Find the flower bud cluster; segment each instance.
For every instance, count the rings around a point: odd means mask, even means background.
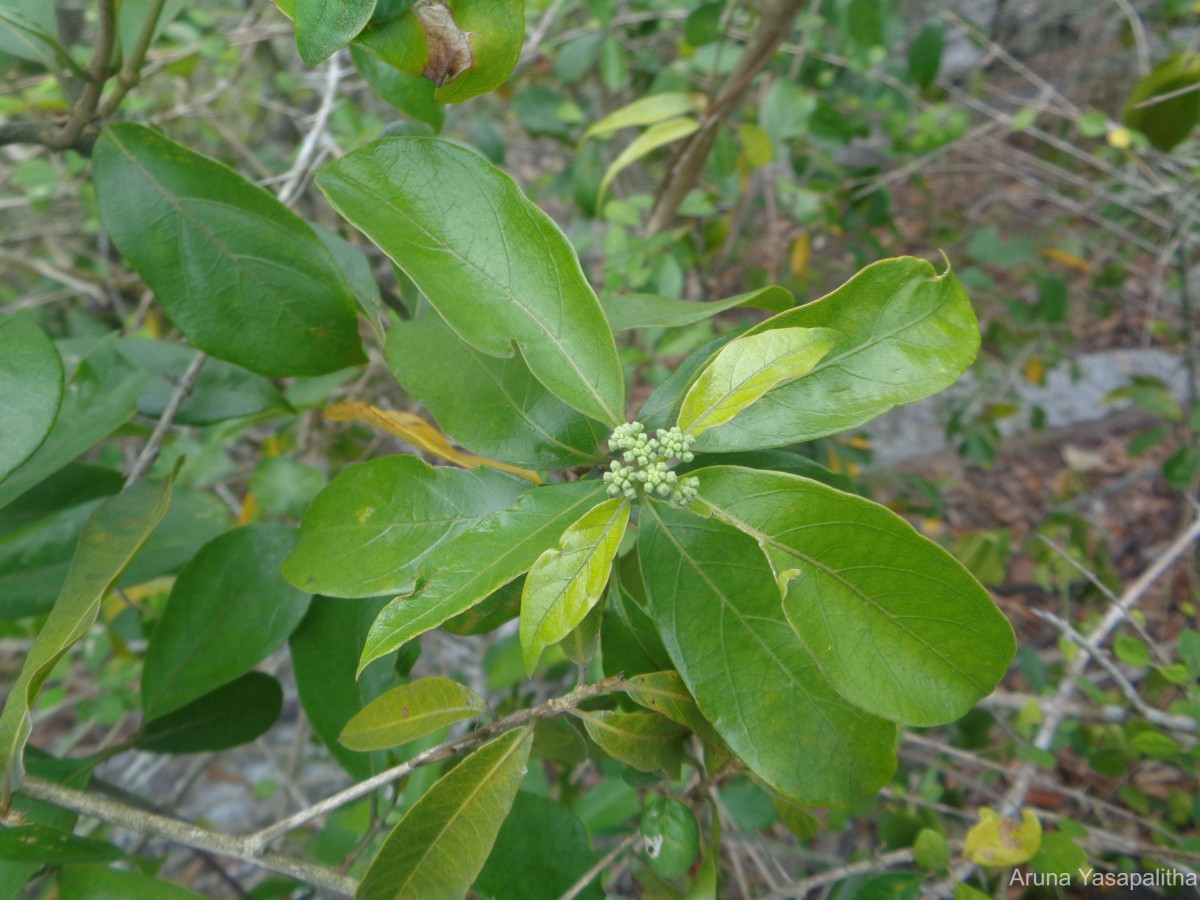
[[[694,477],[681,477],[667,467],[674,460],[689,462],[695,458],[690,449],[694,439],[676,427],[657,430],[655,438],[647,436],[643,425],[636,421],[617,426],[609,440],[610,453],[621,453],[623,462],[614,459],[603,478],[610,496],[624,496],[630,499],[636,498],[639,492],[666,498],[677,504],[686,505],[695,499],[699,480]]]

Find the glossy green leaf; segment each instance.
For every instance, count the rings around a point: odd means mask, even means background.
[[[601,205],[608,188],[614,178],[624,169],[648,155],[655,150],[680,140],[698,131],[701,123],[694,118],[682,117],[659,122],[649,127],[618,154],[606,170],[600,184],[597,197],[597,207]]]
[[[283,581],[279,566],[296,545],[295,530],[281,525],[260,524],[229,531],[210,542],[179,572],[163,615],[148,642],[141,686],[143,709],[147,720],[153,720],[179,708],[246,673],[280,646],[305,616],[311,597]]]
[[[624,692],[638,704],[690,729],[706,741],[717,742],[719,737],[711,724],[704,718],[678,672],[669,670],[636,675],[628,679]]]
[[[650,434],[659,428],[666,428],[676,421],[683,398],[693,379],[719,349],[739,336],[740,330],[732,329],[689,354],[663,382],[659,384],[644,402],[636,417]]]
[[[0,511],[0,535],[6,535],[76,506],[111,496],[121,490],[124,484],[124,476],[117,470],[103,466],[79,463],[71,463],[37,485]]]
[[[139,900],[197,900],[201,896],[177,885],[136,872],[89,865],[85,866],[69,866],[58,873],[56,881],[60,900]]]
[[[534,563],[526,578],[521,607],[520,636],[526,671],[532,673],[544,648],[562,640],[580,623],[602,595],[609,576],[612,562],[628,524],[631,503],[623,498],[610,498],[589,510],[563,532],[558,547],[546,550]]]
[[[385,755],[353,751],[339,744],[338,737],[352,716],[390,687],[395,681],[394,658],[386,657],[375,662],[356,679],[359,654],[371,623],[385,604],[382,598],[363,600],[339,599],[317,596],[313,600],[303,621],[288,639],[298,694],[305,713],[314,731],[340,765],[356,780],[364,779],[383,769]]]
[[[0,419],[5,425],[0,431],[0,483],[43,444],[55,421],[63,395],[64,379],[62,360],[56,347],[26,314],[0,320]]]
[[[519,577],[500,588],[476,605],[443,623],[443,627],[450,633],[462,636],[488,633],[509,621],[518,617],[520,612],[520,601],[524,585],[524,577]]]
[[[350,719],[340,736],[340,743],[351,749],[365,751],[390,748],[405,744],[459,721],[475,717],[486,709],[486,701],[465,686],[447,678],[432,676],[396,686],[372,701]]]
[[[120,848],[108,842],[85,838],[41,824],[32,823],[15,827],[0,828],[0,860],[10,862],[32,862],[48,865],[69,865],[77,863],[106,862],[121,859],[124,855]]]
[[[145,280],[176,325],[201,350],[266,376],[321,375],[365,361],[358,334],[354,298],[330,253],[308,225],[268,193],[221,164],[174,143],[144,126],[119,122],[106,127],[96,145],[94,157],[95,182],[102,219],[116,246]]]
[[[243,745],[256,739],[270,729],[281,713],[283,700],[282,688],[277,680],[262,672],[250,672],[213,690],[179,708],[144,723],[134,745],[142,751],[169,754],[214,752]]]
[[[373,240],[405,271],[448,324],[468,344],[489,356],[510,357],[516,344],[535,377],[561,399],[587,415],[614,425],[624,420],[623,378],[611,332],[572,247],[552,220],[527,199],[512,180],[469,149],[434,139],[399,138],[372,143],[323,168],[316,181],[338,211]]]
[[[678,772],[682,754],[682,740],[688,733],[685,728],[656,713],[605,711],[591,712],[575,711],[590,738],[610,756],[642,772],[655,772],[661,770],[671,774]]]
[[[603,497],[603,487],[596,482],[577,482],[540,486],[524,494],[514,506],[486,517],[427,559],[421,570],[421,582],[415,595],[396,598],[382,611],[370,631],[359,665],[364,665],[469,608],[515,578],[527,572],[542,552],[555,546],[564,529]]]
[[[596,448],[611,430],[582,415],[554,395],[535,378],[519,353],[507,358],[491,357],[461,342],[439,316],[428,315],[392,326],[386,348],[387,363],[406,392],[420,401],[436,419],[444,433],[465,448],[488,458],[537,470],[558,469],[597,463],[601,458]]]
[[[966,293],[950,271],[938,276],[928,261],[905,257],[873,263],[826,297],[781,314],[752,329],[749,334],[794,327],[830,328],[840,333],[842,338],[809,374],[772,392],[732,422],[706,432],[697,443],[697,450],[724,451],[783,446],[857,427],[890,409],[932,395],[952,384],[974,359],[979,347],[978,327]]]
[[[174,492],[171,504],[162,522],[147,541],[142,551],[132,562],[118,581],[118,587],[124,588],[142,584],[153,579],[179,572],[200,550],[203,546],[230,528],[232,524],[230,511],[226,505],[212,493],[189,488],[178,488]]]
[[[441,103],[458,103],[496,89],[507,80],[519,59],[524,35],[524,0],[455,0],[452,4],[455,23],[466,38],[471,50],[471,65],[465,72],[439,86],[434,97]],[[431,62],[433,58],[434,41],[430,36]]]
[[[651,501],[641,507],[639,554],[651,612],[677,670],[703,714],[730,747],[763,780],[788,797],[813,805],[844,804],[875,793],[895,770],[894,725],[848,704],[835,692],[782,614],[778,587],[758,545],[751,538],[722,522]]]
[[[1187,138],[1200,119],[1200,52],[1184,52],[1167,57],[1135,85],[1122,113],[1124,124],[1144,132],[1156,149],[1167,152]]]
[[[366,317],[381,345],[385,338],[381,290],[372,269],[372,263],[361,248],[351,243],[339,234],[317,223],[310,223],[318,237],[325,245],[346,280],[360,312]]]
[[[605,613],[601,635],[601,655],[604,674],[608,676],[620,674],[629,677],[644,673],[661,671],[671,666],[670,659],[654,625],[648,614],[630,594],[623,584],[617,585],[614,579]]]
[[[35,639],[0,713],[0,808],[7,808],[10,796],[23,777],[22,754],[31,731],[30,710],[35,699],[59,658],[88,633],[95,621],[102,602],[131,560],[164,516],[170,503],[172,479],[157,483],[140,482],[102,503],[84,525],[70,570],[47,621]]]
[[[68,358],[68,367],[72,372],[67,381],[58,415],[49,434],[33,454],[0,483],[0,508],[5,506],[93,447],[135,414],[139,396],[146,382],[146,376],[117,352],[111,339],[98,342],[72,367]]]
[[[529,482],[489,468],[464,469],[431,466],[414,456],[383,457],[344,469],[313,501],[306,512],[295,552],[284,562],[283,575],[293,584],[308,591],[336,597],[362,597],[413,591],[420,566],[434,551],[488,515],[511,505],[530,488]]]
[[[648,799],[640,824],[640,831],[645,841],[645,851],[652,869],[664,878],[673,879],[681,877],[688,871],[699,852],[700,843],[699,828],[694,815],[687,805],[676,799],[656,794]]]
[[[701,94],[677,93],[666,92],[642,97],[612,112],[588,128],[581,140],[606,136],[628,127],[652,125],[682,116],[694,115],[703,111],[707,99]]]
[[[742,307],[750,307],[779,312],[789,309],[794,305],[794,298],[790,291],[780,287],[770,286],[717,301],[699,302],[675,299],[651,294],[636,294],[601,297],[601,304],[614,332],[651,327],[680,327],[698,322],[730,309]]]
[[[445,107],[434,98],[436,87],[433,82],[425,78],[405,73],[357,47],[351,47],[351,55],[356,68],[373,91],[391,106],[413,119],[427,123],[435,132],[440,132],[445,120]]]
[[[589,846],[588,835],[581,821],[561,804],[549,798],[526,791],[519,791],[510,813],[501,828],[487,862],[474,883],[473,892],[479,896],[501,898],[511,897],[523,900],[558,900],[596,863],[596,855]],[[604,894],[597,879],[577,896],[583,900],[603,900]]]
[[[701,502],[723,521],[753,536],[772,563],[782,596],[784,613],[830,683],[853,704],[888,719],[920,726],[942,724],[961,717],[996,686],[1016,653],[1012,628],[977,581],[943,549],[915,532],[907,522],[882,506],[801,477],[730,467],[699,470]]]
[[[462,900],[484,865],[523,780],[532,742],[532,729],[510,731],[479,748],[435,784],[411,807],[387,838],[360,883],[355,900]]]
[[[838,341],[838,332],[825,328],[783,328],[744,336],[727,344],[701,372],[683,399],[678,420],[679,427],[686,433],[698,436],[707,430],[730,421],[773,389],[808,374]]]
[[[297,48],[302,59],[308,66],[315,66],[349,43],[369,23],[376,6],[376,0],[294,0],[294,14]]]
[[[280,391],[268,380],[222,360],[208,359],[201,370],[194,388],[177,412],[175,419],[179,424],[202,426],[277,410],[282,412],[291,410]],[[141,415],[157,419],[162,415],[180,379],[197,352],[193,349],[166,341],[135,339],[117,339],[116,346],[120,353],[152,377],[139,400],[138,411]]]

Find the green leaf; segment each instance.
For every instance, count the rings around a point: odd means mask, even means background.
[[[760,549],[751,538],[720,522],[652,501],[641,506],[639,554],[651,612],[675,666],[700,709],[729,746],[761,778],[783,795],[809,805],[839,805],[873,794],[895,770],[894,725],[845,703],[835,692],[783,616],[777,586]]]
[[[637,420],[643,423],[648,432],[667,427],[677,420],[678,412],[688,388],[699,372],[719,349],[739,336],[745,329],[734,328],[690,353],[675,369],[650,395],[642,405],[637,415]]]
[[[598,482],[578,482],[542,486],[523,494],[514,507],[491,514],[431,555],[421,568],[421,581],[416,594],[395,599],[383,610],[369,632],[360,663],[360,667],[469,608],[515,578],[527,572],[541,553],[555,546],[564,529],[603,496],[603,488]]]
[[[341,48],[358,35],[371,19],[376,7],[376,0],[295,0],[294,9],[297,49],[306,66],[315,66]]]
[[[582,722],[590,738],[603,750],[615,759],[643,772],[665,771],[670,775],[678,772],[682,755],[682,740],[688,733],[685,728],[656,713],[605,711],[588,712],[576,710],[575,714]]]
[[[720,865],[721,831],[719,816],[714,811],[708,845],[696,876],[688,888],[685,900],[718,900],[718,880]]]
[[[170,502],[173,477],[159,483],[139,482],[104,502],[85,523],[68,576],[47,621],[35,639],[0,714],[0,809],[7,809],[12,791],[19,785],[23,776],[22,754],[31,731],[30,710],[35,699],[58,660],[90,630],[98,614],[100,605],[138,550],[165,515]]]
[[[694,118],[681,117],[666,120],[652,125],[625,147],[607,168],[601,181],[597,196],[596,206],[600,206],[611,182],[621,171],[659,148],[685,138],[699,130],[700,122]]]
[[[35,452],[0,483],[0,508],[5,506],[88,450],[133,416],[136,411],[138,398],[147,378],[115,350],[111,338],[99,342],[79,360],[68,379],[56,420],[48,435]]]
[[[340,765],[357,781],[383,770],[385,755],[354,752],[339,744],[338,737],[352,716],[390,687],[395,679],[394,660],[386,657],[367,667],[360,678],[355,678],[360,651],[371,623],[385,604],[385,599],[363,600],[338,599],[316,596],[313,600],[303,621],[288,639],[298,694],[305,713],[316,734]]]
[[[181,146],[140,125],[119,122],[106,127],[96,145],[94,159],[96,188],[102,220],[113,241],[144,279],[179,329],[201,350],[264,375],[276,376],[324,374],[365,361],[358,334],[354,298],[335,260],[310,227],[269,194],[226,167]]]
[[[723,1],[706,3],[695,9],[688,17],[685,24],[685,40],[693,47],[698,47],[714,42],[720,35],[720,23],[726,5]]]
[[[445,118],[445,107],[435,99],[436,86],[428,79],[408,74],[371,55],[358,47],[351,47],[351,55],[355,66],[373,91],[391,106],[415,120],[427,123],[435,133],[441,131]]]
[[[86,520],[100,504],[99,499],[57,513],[0,537],[0,619],[8,620],[43,614],[50,610],[67,576],[80,532]]]
[[[697,436],[707,430],[730,421],[773,389],[809,373],[837,342],[840,336],[836,331],[824,328],[784,328],[741,336],[723,347],[708,366],[704,368],[685,396],[680,411],[678,425],[686,433]]]
[[[952,384],[974,359],[979,346],[978,326],[964,290],[950,272],[937,277],[930,262],[913,258],[895,258],[871,264],[827,297],[778,315],[751,330],[748,334],[795,327],[835,329],[842,338],[809,374],[772,392],[732,422],[706,432],[695,445],[698,451],[727,451],[788,445],[854,428],[897,406],[929,396]]]
[[[518,617],[520,612],[520,600],[524,585],[524,577],[519,577],[498,589],[482,601],[459,615],[443,623],[443,627],[450,633],[462,636],[483,634],[493,631],[507,622]]]
[[[909,49],[908,60],[908,79],[923,90],[933,84],[941,67],[945,41],[945,27],[941,21],[935,19],[924,26],[915,39]]]
[[[27,492],[0,512],[0,534],[6,535],[76,506],[111,496],[121,490],[125,479],[119,471],[103,466],[79,463],[71,463]]]
[[[122,59],[132,54],[137,45],[151,10],[155,5],[154,0],[122,0],[118,9],[117,29]],[[152,33],[149,46],[153,45],[164,29],[175,20],[185,7],[187,0],[166,0],[161,5]]]
[[[1149,666],[1153,660],[1150,649],[1145,642],[1131,635],[1118,635],[1114,641],[1113,650],[1120,661],[1128,665],[1139,667]]]
[[[532,729],[513,730],[480,747],[435,784],[413,806],[390,833],[360,883],[355,900],[456,900],[465,896],[484,865],[522,782],[532,743]]]
[[[316,181],[337,210],[370,238],[403,269],[460,338],[488,356],[510,357],[516,344],[535,377],[559,398],[587,415],[614,425],[624,420],[623,378],[611,332],[572,247],[557,226],[524,196],[512,180],[470,150],[431,138],[399,138],[372,143],[323,168]]]
[[[1200,90],[1196,89],[1200,82],[1200,52],[1184,52],[1167,57],[1135,85],[1123,110],[1122,117],[1125,124],[1144,133],[1156,149],[1166,153],[1187,138],[1200,118]]]
[[[477,716],[486,709],[486,700],[457,682],[437,675],[397,686],[378,697],[351,718],[341,733],[340,743],[351,749],[364,751],[390,748],[402,745],[434,732],[453,723]]]
[[[886,719],[922,726],[942,724],[963,716],[1001,680],[1016,651],[1012,628],[986,592],[960,563],[885,507],[801,477],[732,467],[715,467],[696,472],[702,504],[723,521],[753,536],[772,565],[783,600],[783,611],[825,677],[848,701]]]
[[[914,861],[925,870],[933,872],[942,872],[947,868],[950,858],[950,851],[945,837],[939,832],[929,828],[923,828],[917,835],[913,845],[913,851]]]
[[[0,861],[13,862],[29,862],[47,865],[69,865],[77,863],[107,862],[123,858],[124,854],[120,848],[108,842],[85,838],[48,826],[34,823],[13,827],[0,828]]]
[[[346,280],[360,312],[367,318],[381,345],[385,338],[383,319],[381,290],[372,270],[372,265],[363,250],[348,241],[339,234],[316,223],[311,223],[316,234],[330,252]]]
[[[56,881],[60,900],[125,900],[135,897],[139,900],[197,900],[201,896],[177,885],[135,872],[113,869],[101,866],[71,866],[59,871]]]
[[[845,10],[845,23],[846,31],[856,44],[864,48],[882,46],[885,40],[883,19],[880,0],[851,0]]]
[[[640,831],[646,842],[646,852],[652,869],[664,878],[672,879],[679,878],[689,871],[699,851],[699,827],[693,814],[687,805],[673,798],[653,794],[647,801],[645,810],[640,823]]]
[[[520,790],[509,814],[500,830],[488,859],[473,886],[474,894],[486,897],[518,897],[522,900],[556,900],[568,891],[596,862],[596,855],[590,848],[587,833],[581,821],[561,804],[549,798]],[[585,900],[603,900],[604,895],[597,880],[577,896]],[[542,724],[560,720],[544,720]]]
[[[162,617],[149,638],[140,689],[145,716],[150,721],[179,708],[247,672],[281,646],[303,618],[311,597],[286,583],[280,575],[280,565],[296,544],[295,530],[281,525],[259,524],[232,530],[209,542],[179,573]]]
[[[283,697],[282,688],[277,680],[262,672],[250,672],[213,690],[179,708],[144,723],[135,743],[136,748],[147,752],[173,754],[215,752],[249,743],[265,733],[277,720],[282,709]]]
[[[670,667],[670,660],[652,620],[639,603],[632,597],[624,584],[618,584],[614,578],[610,585],[610,600],[605,610],[601,636],[601,657],[605,676],[621,674],[630,677],[645,673],[658,672]]]
[[[1033,871],[1060,876],[1073,880],[1089,869],[1088,852],[1069,836],[1060,832],[1044,833],[1037,853],[1029,862],[1029,866]]]
[[[75,75],[83,74],[68,52],[56,39],[57,23],[53,8],[40,0],[6,0],[4,8],[0,8],[0,51],[41,64],[52,72],[57,72],[61,69],[70,69]]]
[[[597,447],[611,430],[582,415],[554,395],[535,378],[519,353],[506,359],[489,356],[461,342],[438,315],[427,315],[392,326],[385,351],[389,367],[407,393],[420,401],[436,419],[443,432],[465,448],[488,458],[537,470],[561,469],[600,462]]]
[[[488,468],[464,469],[431,466],[414,456],[383,457],[344,469],[313,501],[306,512],[295,552],[284,562],[283,574],[292,584],[315,593],[350,598],[413,591],[420,566],[435,550],[487,516],[510,505],[531,488],[529,482]]]
[[[601,304],[614,332],[651,327],[680,327],[704,320],[728,309],[743,307],[750,307],[779,312],[789,309],[794,305],[794,298],[790,291],[780,287],[770,286],[717,301],[701,302],[682,300],[650,294],[636,294],[601,297]]]
[[[63,365],[58,350],[27,314],[0,320],[0,419],[5,425],[0,431],[0,483],[43,444],[55,421],[63,395]]]
[[[507,80],[519,59],[524,35],[524,0],[453,0],[453,18],[469,43],[472,56],[471,68],[446,83],[441,83],[435,95],[439,103],[458,103],[496,89]],[[431,37],[430,46],[432,52],[433,42]]]
[[[720,742],[719,737],[711,724],[704,718],[678,672],[669,670],[636,675],[629,678],[624,689],[626,694],[638,704],[690,729],[707,742]]]
[[[521,607],[520,634],[523,656],[527,672],[532,673],[544,649],[564,639],[583,619],[603,594],[613,559],[628,526],[630,503],[623,498],[611,498],[595,506],[564,531],[557,547],[546,550],[533,564],[526,578]]]
[[[640,98],[614,111],[588,128],[581,141],[610,135],[627,127],[653,125],[674,118],[703,112],[706,102],[704,95],[696,93],[668,93],[655,94]]]
[[[280,391],[268,380],[219,359],[208,359],[201,370],[194,388],[176,414],[175,421],[180,424],[200,426],[256,415],[273,410],[283,412],[291,409]],[[115,344],[120,353],[144,371],[153,376],[139,399],[138,411],[141,415],[157,419],[162,415],[180,379],[197,353],[193,349],[166,341],[138,339],[118,339]]]

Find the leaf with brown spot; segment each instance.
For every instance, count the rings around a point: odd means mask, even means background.
[[[415,5],[412,10],[425,33],[428,46],[428,61],[422,75],[440,87],[474,65],[474,56],[467,34],[458,25],[450,8],[441,2],[423,2]]]

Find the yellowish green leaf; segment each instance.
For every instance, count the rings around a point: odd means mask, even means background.
[[[476,716],[486,708],[484,699],[459,683],[439,676],[432,676],[395,687],[376,698],[350,719],[339,738],[340,744],[351,749],[364,751],[385,749],[402,745],[453,723]]]
[[[614,178],[627,167],[661,147],[682,139],[696,132],[701,124],[693,118],[682,117],[659,122],[651,126],[626,147],[609,166],[602,179],[597,198],[597,208],[601,205],[608,188]]]
[[[1028,861],[1036,854],[1041,844],[1042,834],[1041,824],[1034,813],[1027,809],[1022,811],[1022,819],[1020,823],[1002,819],[997,812],[987,807],[980,807],[980,821],[969,830],[964,842],[963,857],[978,865],[993,867],[1012,867]]]

